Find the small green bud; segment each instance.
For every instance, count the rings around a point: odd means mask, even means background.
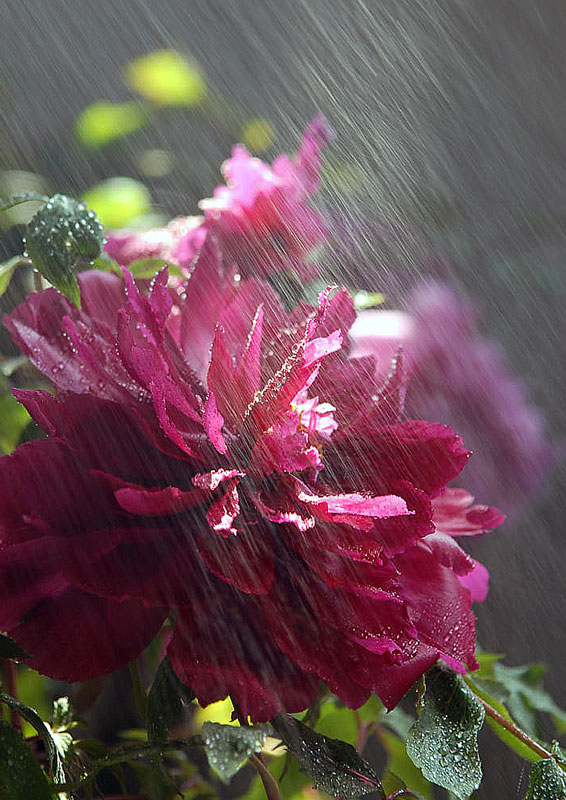
[[[103,247],[103,227],[94,211],[87,210],[86,205],[64,195],[56,194],[45,203],[32,218],[27,227],[26,238],[24,242],[27,254],[38,271],[54,286],[69,297],[75,304],[79,305],[79,292],[76,276],[78,272],[89,269],[100,255]]]

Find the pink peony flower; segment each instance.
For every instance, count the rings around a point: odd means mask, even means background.
[[[401,418],[405,381],[400,367],[382,388],[368,374],[367,363],[349,361],[338,351],[355,312],[346,291],[322,295],[317,309],[300,308],[287,318],[270,286],[252,280],[235,289],[225,279],[220,309],[216,296],[204,304],[203,274],[225,276],[212,242],[201,253],[183,299],[171,294],[164,271],[150,285],[95,272],[80,273],[82,312],[52,289],[31,296],[5,320],[15,341],[39,369],[52,379],[58,393],[17,390],[17,396],[49,437],[26,444],[0,462],[0,626],[32,654],[29,665],[56,678],[81,681],[122,667],[151,641],[168,615],[175,611],[175,629],[167,649],[179,678],[191,686],[203,705],[230,694],[242,714],[257,722],[271,718],[281,710],[298,711],[311,704],[321,679],[349,706],[359,706],[375,690],[389,709],[439,656],[457,670],[476,667],[471,592],[459,581],[474,565],[452,539],[455,534],[481,531],[502,521],[498,512],[467,510],[467,496],[445,495],[445,485],[457,476],[469,457],[458,436],[445,425]]]
[[[388,373],[392,359],[402,343],[407,367],[411,375],[406,402],[408,414],[438,419],[458,429],[475,455],[465,472],[465,482],[474,494],[492,503],[495,497],[510,513],[517,513],[526,500],[538,491],[557,454],[545,439],[541,416],[529,403],[523,383],[511,374],[496,344],[478,335],[475,324],[475,312],[451,289],[442,283],[432,282],[423,285],[414,292],[406,311],[373,310],[360,313],[350,333],[353,356],[375,356],[378,379]]]
[[[198,217],[178,218],[166,229],[140,233],[124,231],[110,235],[104,251],[121,264],[125,266],[142,257],[161,257],[188,271],[207,233],[211,232],[218,240],[227,263],[235,263],[241,275],[264,277],[283,270],[295,270],[302,279],[313,279],[317,273],[315,265],[309,261],[312,251],[326,239],[327,228],[322,216],[309,205],[309,200],[319,188],[322,149],[331,135],[323,117],[317,116],[305,131],[300,148],[294,159],[284,154],[277,157],[271,166],[251,156],[244,146],[236,145],[222,169],[227,185],[218,186],[210,199],[202,200],[199,205],[204,212],[204,219]]]

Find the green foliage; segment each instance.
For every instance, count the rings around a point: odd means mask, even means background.
[[[58,194],[50,198],[47,202],[32,218],[26,229],[26,245],[27,253],[34,265],[46,279],[78,305],[80,300],[76,274],[82,270],[89,269],[102,251],[103,242],[102,227],[94,211],[88,211],[86,205],[64,195]]]
[[[91,148],[98,148],[140,129],[145,124],[147,116],[141,105],[137,102],[115,103],[104,101],[100,101],[85,108],[80,114],[76,121],[75,132],[78,139],[84,146]]]
[[[440,667],[434,667],[426,674],[425,683],[426,687],[417,720],[410,730],[407,739],[407,753],[427,779],[447,789],[463,800],[469,796],[480,784],[482,775],[477,736],[485,717],[484,708],[459,675]]]
[[[183,277],[183,273],[179,267],[164,260],[159,258],[143,258],[133,262],[127,267],[134,278],[145,279],[154,277],[160,270],[166,266],[168,267],[168,273],[170,277]]]
[[[317,732],[327,737],[338,739],[346,742],[355,746],[358,735],[358,725],[354,711],[344,706],[338,708],[335,703],[330,701],[323,705],[320,716],[315,726]]]
[[[237,727],[210,722],[205,722],[202,731],[207,755],[209,763],[223,782],[228,783],[253,753],[260,752],[266,740],[269,729],[264,725],[256,725],[249,727]]]
[[[532,766],[530,774],[528,790],[524,800],[566,800],[566,775],[558,765],[554,759],[549,758],[540,761]]]
[[[16,268],[23,263],[27,263],[26,259],[18,255],[1,264],[0,265],[0,297],[5,293]]]
[[[182,106],[189,107],[197,105],[203,100],[206,94],[206,85],[203,75],[195,63],[187,59],[177,51],[164,49],[150,53],[132,61],[126,66],[125,77],[129,86],[147,99],[159,106]]]
[[[0,721],[0,785],[6,790],[8,800],[51,800],[52,794],[46,777],[31,751],[20,734],[5,722]],[[2,793],[2,797],[6,797],[6,793]]]
[[[316,788],[324,791],[331,795],[352,798],[375,792],[379,793],[381,798],[385,798],[379,779],[372,768],[356,751],[350,744],[321,735],[291,716],[281,714],[273,722],[276,731],[289,750],[312,779]]]
[[[113,177],[102,181],[90,188],[83,196],[84,203],[96,209],[99,217],[104,226],[109,229],[116,229],[124,227],[130,224],[136,219],[149,211],[151,207],[151,197],[149,191],[141,182],[129,177]]]
[[[160,664],[148,696],[147,709],[147,729],[149,741],[154,742],[163,741],[167,738],[170,729],[182,710],[183,704],[191,702],[195,696],[191,689],[183,685],[174,672],[170,659],[167,655]]]
[[[548,713],[551,717],[559,735],[566,731],[566,714],[544,689],[542,684],[546,669],[542,664],[534,664],[515,667],[509,667],[496,660],[490,663],[483,662],[479,671],[471,676],[474,685],[479,689],[486,692],[504,704],[517,724],[532,736],[540,735],[539,714]]]
[[[390,731],[380,729],[377,736],[386,749],[388,756],[386,767],[387,771],[396,775],[403,782],[403,787],[397,786],[396,789],[406,787],[412,791],[417,792],[426,800],[432,800],[432,787],[408,755],[405,739]],[[386,787],[384,778],[384,789],[390,793],[395,789]]]
[[[18,713],[33,726],[42,739],[47,753],[50,773],[56,784],[65,783],[65,772],[63,766],[63,759],[72,742],[71,734],[61,733],[54,733],[49,725],[43,721],[36,711],[18,700],[0,692],[0,701]]]
[[[18,402],[14,396],[10,393],[0,394],[0,448],[6,454],[11,453],[17,446],[21,435],[28,424],[31,418],[24,406]]]

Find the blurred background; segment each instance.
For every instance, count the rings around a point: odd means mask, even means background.
[[[402,306],[423,276],[442,277],[469,297],[481,312],[481,331],[501,344],[512,372],[526,382],[530,399],[546,419],[547,439],[563,450],[566,439],[565,377],[566,235],[565,59],[566,5],[554,0],[332,0],[100,0],[89,4],[63,0],[4,0],[1,8],[0,91],[0,197],[22,191],[65,192],[86,198],[109,228],[158,226],[174,215],[197,213],[196,201],[211,194],[233,142],[241,141],[264,159],[297,148],[301,131],[317,111],[325,115],[336,133],[325,164],[324,185],[319,201],[335,218],[335,246],[328,270],[356,287],[385,292],[390,307]],[[546,684],[559,704],[566,703],[562,664],[566,655],[564,562],[566,557],[564,471],[559,462],[535,497],[499,531],[474,544],[474,553],[489,567],[492,577],[488,601],[477,610],[482,647],[506,654],[509,665],[541,660],[549,667]],[[520,796],[521,761],[484,746],[486,776],[478,797]],[[0,217],[0,262],[21,252],[22,225],[35,209],[30,203]],[[26,287],[24,274],[15,276],[0,302],[3,312],[21,300]],[[5,359],[15,355],[4,331],[0,346]]]

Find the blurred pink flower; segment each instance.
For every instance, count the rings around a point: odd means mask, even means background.
[[[529,402],[523,382],[511,373],[497,344],[479,335],[475,324],[476,312],[448,286],[438,282],[429,282],[417,288],[410,299],[407,311],[373,310],[360,313],[350,332],[353,357],[372,355],[377,359],[376,368],[378,376],[386,376],[391,367],[391,361],[402,344],[410,379],[405,406],[409,415],[437,419],[458,429],[474,455],[464,474],[465,485],[477,496],[488,502],[496,502],[509,513],[516,513],[524,503],[538,491],[556,457],[556,450],[545,438],[541,415]]]

